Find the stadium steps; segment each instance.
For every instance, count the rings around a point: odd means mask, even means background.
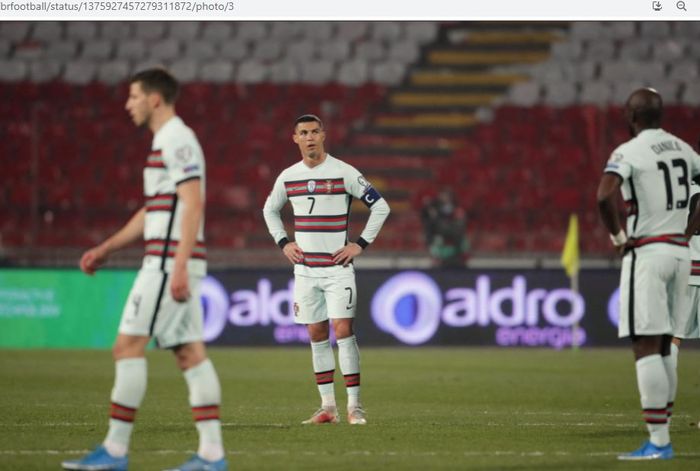
[[[506,94],[511,86],[529,80],[524,73],[500,72],[498,68],[536,63],[548,59],[551,42],[561,40],[566,24],[512,23],[480,23],[475,25],[443,24],[436,41],[423,47],[420,60],[410,68],[402,84],[389,90],[384,102],[377,106],[364,127],[354,130],[349,140],[351,145],[338,154],[363,171],[368,178],[389,200],[393,209],[392,222],[402,228],[396,233],[389,231],[381,237],[389,242],[388,248],[412,243],[415,248],[422,244],[419,211],[425,197],[435,186],[435,182],[461,188],[463,181],[443,182],[445,175],[463,175],[459,162],[469,150],[469,131],[480,123],[475,115],[479,108],[490,108]],[[496,250],[506,249],[516,244],[506,237],[500,247],[484,246],[493,239],[488,228],[469,227],[475,249]],[[359,205],[357,211],[364,211]]]

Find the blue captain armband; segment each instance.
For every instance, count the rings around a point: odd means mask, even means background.
[[[376,202],[382,198],[382,197],[374,188],[370,187],[363,195],[360,199],[366,206],[371,208]]]

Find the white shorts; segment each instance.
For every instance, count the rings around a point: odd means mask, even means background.
[[[308,277],[299,275],[295,275],[294,300],[294,319],[297,324],[311,324],[325,321],[331,318],[355,318],[357,296],[354,272],[350,272],[326,277]]]
[[[191,295],[187,301],[183,303],[176,302],[172,297],[170,286],[170,275],[159,271],[141,270],[137,275],[124,308],[118,333],[129,335],[154,337],[161,348],[168,348],[183,344],[203,340],[203,316],[200,298],[200,286],[201,278],[196,276],[189,276],[189,288]]]
[[[700,338],[700,286],[688,285],[688,301],[689,305],[687,309],[676,318],[674,318],[673,327],[673,332],[675,337],[686,339],[695,339]]]
[[[620,300],[619,337],[637,336],[668,335],[672,333],[673,320],[679,318],[687,309],[687,287],[691,261],[668,255],[655,253],[639,254],[632,250],[622,260],[620,291]]]

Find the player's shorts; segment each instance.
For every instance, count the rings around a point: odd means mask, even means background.
[[[620,313],[618,333],[620,337],[662,335],[672,333],[673,320],[682,316],[687,310],[687,286],[690,269],[690,261],[665,254],[652,253],[640,254],[635,250],[628,253],[622,260],[620,291]]]
[[[688,292],[688,300],[689,306],[686,310],[673,320],[673,333],[675,337],[686,339],[695,339],[700,338],[700,286],[689,285],[687,290]]]
[[[200,286],[201,278],[197,276],[189,276],[189,283],[190,297],[185,303],[176,302],[172,297],[170,286],[171,275],[159,271],[141,270],[137,275],[124,308],[119,329],[119,333],[127,335],[146,336],[154,337],[161,348],[168,348],[203,340],[203,316],[200,298]]]
[[[294,319],[297,324],[311,324],[337,318],[354,318],[356,309],[356,297],[357,299],[355,276],[353,270],[348,272],[327,277],[311,277],[296,275],[294,289]]]

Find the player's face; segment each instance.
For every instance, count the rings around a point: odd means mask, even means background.
[[[129,113],[136,126],[141,126],[148,125],[151,117],[152,107],[149,99],[149,95],[144,92],[140,82],[135,82],[130,85],[129,95],[126,103],[125,108]]]
[[[313,160],[323,157],[325,153],[324,149],[325,133],[318,122],[304,122],[297,124],[293,138],[294,142],[298,145],[303,157]]]

